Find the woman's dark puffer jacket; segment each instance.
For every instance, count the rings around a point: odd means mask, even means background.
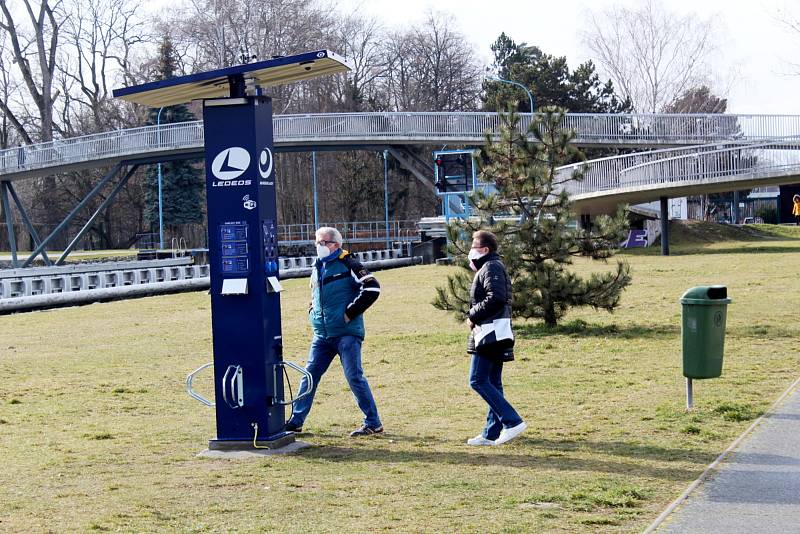
[[[472,262],[478,269],[473,281],[470,292],[470,302],[471,306],[468,316],[472,323],[478,325],[489,323],[496,319],[505,318],[511,318],[511,311],[512,289],[510,280],[505,267],[499,255],[495,252],[492,252]],[[499,347],[499,352],[504,354],[496,354],[507,362],[513,359],[512,340],[509,347]],[[468,343],[468,353],[475,353],[475,346],[472,332],[470,332]]]

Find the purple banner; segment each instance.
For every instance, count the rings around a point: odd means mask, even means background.
[[[621,248],[629,248],[648,247],[647,230],[630,230],[628,237],[625,241],[621,243]]]

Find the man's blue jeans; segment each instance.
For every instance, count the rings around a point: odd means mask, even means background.
[[[306,369],[313,378],[313,389],[311,394],[301,399],[294,404],[293,412],[289,422],[298,426],[302,426],[311,409],[314,397],[322,375],[326,372],[336,355],[339,355],[346,379],[359,407],[364,414],[364,423],[371,428],[376,428],[381,426],[375,402],[367,380],[364,375],[361,360],[361,348],[362,340],[354,336],[347,335],[339,337],[326,339],[315,336],[311,344]],[[308,386],[308,379],[304,376],[300,385],[300,391],[305,391]]]
[[[521,423],[522,419],[511,405],[505,398],[503,394],[502,377],[503,361],[473,354],[470,373],[470,385],[486,402],[489,406],[486,425],[482,434],[485,439],[494,440],[498,438],[503,427],[512,427]]]

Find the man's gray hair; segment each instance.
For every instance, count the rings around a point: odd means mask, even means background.
[[[321,237],[325,238],[325,240],[333,241],[342,246],[343,241],[341,233],[335,228],[331,227],[320,227],[315,233],[318,240]]]

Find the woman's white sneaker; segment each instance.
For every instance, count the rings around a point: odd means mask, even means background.
[[[467,444],[471,446],[490,446],[495,444],[495,442],[491,440],[484,438],[482,434],[467,440]]]
[[[527,425],[524,421],[519,424],[513,427],[507,428],[504,427],[499,436],[497,440],[493,441],[494,445],[500,445],[505,443],[517,437],[524,432],[527,427]]]

